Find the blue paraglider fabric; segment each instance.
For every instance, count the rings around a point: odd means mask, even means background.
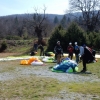
[[[62,63],[53,67],[54,70],[59,71],[66,72],[69,67],[70,69],[70,66],[73,70],[76,66],[78,66],[76,62],[72,60],[64,60]]]

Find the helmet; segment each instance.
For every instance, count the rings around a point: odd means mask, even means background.
[[[71,43],[70,41],[69,45],[73,44]]]
[[[77,42],[75,42],[75,45],[77,45]]]
[[[60,41],[57,41],[57,43],[60,43]]]

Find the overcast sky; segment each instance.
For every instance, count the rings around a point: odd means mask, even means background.
[[[42,13],[43,13],[42,10],[43,12],[42,8],[43,10],[45,4],[46,9],[46,13],[49,14],[65,14],[66,9],[68,9],[68,0],[0,0],[0,16],[3,16],[15,14],[21,14],[30,13],[34,13],[34,8],[42,9],[39,11]]]

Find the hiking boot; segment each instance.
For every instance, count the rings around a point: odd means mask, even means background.
[[[83,73],[87,71],[85,70],[81,70],[83,71],[79,71]]]

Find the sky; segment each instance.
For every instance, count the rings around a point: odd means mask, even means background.
[[[27,14],[32,13],[36,12],[35,11],[34,9],[38,9],[39,14],[40,13],[43,13],[44,5],[46,8],[46,13],[49,14],[65,14],[65,12],[68,8],[68,0],[0,0],[0,16],[3,16],[15,14],[23,14],[27,13],[25,14],[29,13]]]

